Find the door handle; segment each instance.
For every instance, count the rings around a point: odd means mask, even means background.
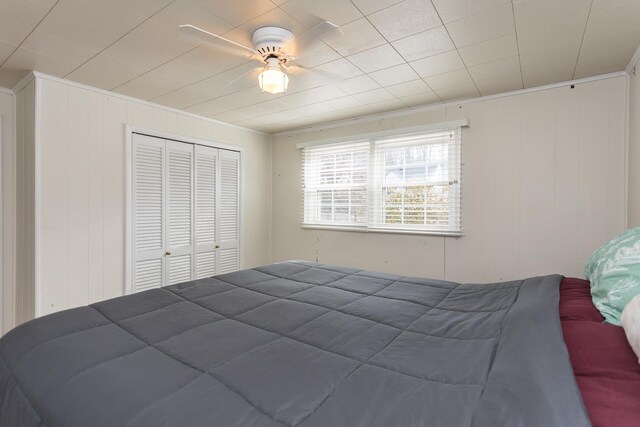
[[[165,253],[166,256],[170,256],[171,255],[171,251],[169,250],[168,249]]]

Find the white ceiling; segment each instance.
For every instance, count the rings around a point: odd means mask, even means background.
[[[456,99],[480,96],[623,70],[640,44],[640,0],[56,0],[0,0],[0,86],[12,87],[31,69],[224,121],[268,132],[282,131],[313,124]],[[303,65],[343,76],[344,80],[331,83],[312,74],[292,75],[289,90],[285,95],[262,94],[254,81],[226,84],[258,64],[179,34],[178,24],[190,23],[249,46],[252,31],[264,25],[282,26],[299,35],[314,25],[311,15],[340,24],[345,36],[316,43],[311,52],[299,60]]]

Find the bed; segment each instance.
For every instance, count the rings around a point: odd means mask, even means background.
[[[575,377],[570,361],[589,370],[589,364],[579,364],[584,351],[590,351],[571,329],[582,321],[561,276],[547,276],[497,284],[475,285],[408,277],[299,261],[290,261],[156,289],[46,316],[17,327],[0,340],[0,425],[95,426],[212,426],[378,426],[401,425],[458,426],[535,425],[590,426],[589,417],[606,422],[607,410],[584,408],[583,394],[596,398],[599,390],[577,371]],[[626,421],[638,416],[638,396],[624,414]]]

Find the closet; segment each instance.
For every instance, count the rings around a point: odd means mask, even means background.
[[[234,271],[239,268],[240,152],[134,133],[132,139],[131,241],[131,291],[135,292]]]

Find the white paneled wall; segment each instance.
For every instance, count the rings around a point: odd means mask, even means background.
[[[297,258],[398,273],[473,282],[498,281],[552,273],[581,277],[586,259],[595,248],[626,228],[626,76],[588,83],[499,98],[452,105],[395,117],[276,136],[273,151],[273,224],[272,261]],[[468,117],[471,126],[463,131],[463,219],[464,237],[413,236],[301,229],[300,152],[294,148],[297,142],[353,136],[365,133],[441,122]]]
[[[125,193],[125,124],[220,142],[243,146],[244,176],[243,237],[243,267],[249,267],[268,263],[270,259],[271,136],[202,119],[119,96],[43,77],[38,79],[39,89],[37,111],[40,117],[39,135],[40,155],[39,185],[40,197],[38,238],[40,255],[38,290],[40,295],[36,302],[35,313],[41,315],[122,295],[124,291]],[[34,316],[34,308],[25,306],[26,313],[15,315],[18,323]]]
[[[36,89],[35,80],[31,82],[16,93],[15,101],[16,115],[15,144],[13,156],[15,171],[15,185],[13,189],[13,201],[15,208],[14,231],[13,255],[15,269],[12,281],[7,281],[4,285],[12,295],[13,313],[10,313],[11,318],[3,325],[5,329],[11,327],[13,322],[22,323],[32,318],[35,306],[35,267],[36,259],[35,230],[35,194],[36,184],[35,133],[35,111]]]
[[[2,187],[2,210],[1,214],[2,222],[2,266],[1,270],[3,287],[0,307],[2,311],[1,321],[2,325],[9,324],[14,312],[14,270],[13,266],[14,258],[14,229],[13,222],[15,217],[14,212],[14,177],[15,119],[15,97],[11,92],[0,89],[0,115],[2,122],[1,149]]]

